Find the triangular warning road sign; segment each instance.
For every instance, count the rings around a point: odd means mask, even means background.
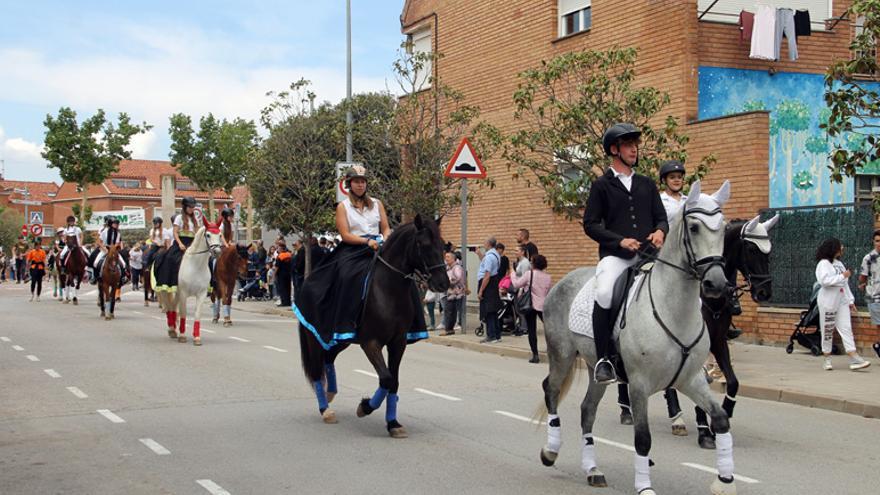
[[[469,178],[482,179],[487,177],[486,170],[477,156],[467,138],[465,136],[462,140],[447,167],[445,172],[445,176],[449,177],[471,179]]]

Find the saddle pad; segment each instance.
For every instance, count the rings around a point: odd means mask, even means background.
[[[596,277],[591,277],[580,290],[575,297],[572,303],[569,314],[569,328],[573,332],[593,339],[592,316],[595,300],[596,284]],[[637,275],[627,296],[627,300],[626,307],[631,304],[641,285],[644,280],[644,272]],[[616,340],[620,331],[619,326],[620,317],[622,316],[624,309],[622,308],[615,323],[614,338]]]

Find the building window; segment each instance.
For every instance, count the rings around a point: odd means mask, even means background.
[[[431,33],[431,27],[422,29],[408,35],[407,45],[407,52],[411,54],[425,54],[430,55],[419,61],[421,66],[416,68],[416,72],[413,76],[414,87],[415,91],[420,91],[431,87],[433,74],[433,58],[429,56],[433,53],[433,49]]]
[[[876,40],[873,40],[867,53],[862,53],[857,51],[852,55],[856,58],[861,58],[863,57],[876,60],[877,55]],[[855,21],[853,33],[854,39],[862,35],[865,30],[864,28],[865,16],[858,16]],[[859,75],[864,76],[873,76],[877,74],[876,70],[868,69],[866,70],[862,70]]]
[[[137,189],[141,187],[141,183],[140,180],[132,179],[111,179],[112,184],[118,187],[128,189]]]
[[[176,189],[181,190],[195,191],[199,191],[200,189],[196,184],[191,181],[187,179],[188,180],[177,180],[175,185]]]
[[[875,193],[880,193],[880,175],[862,175],[860,174],[855,177],[856,190],[855,188],[855,203],[861,205],[871,205],[873,201]],[[844,180],[848,180],[846,177]]]
[[[559,26],[559,36],[562,37],[591,29],[592,20],[591,17],[591,0],[558,0]]]

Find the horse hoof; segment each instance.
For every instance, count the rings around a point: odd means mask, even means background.
[[[104,317],[105,321],[109,321],[113,319],[112,318],[111,316],[106,316]]]
[[[144,302],[144,307],[149,307],[149,302],[147,301]]]
[[[74,305],[78,305],[78,301],[75,297],[72,301],[73,306]]]
[[[717,477],[710,487],[712,495],[736,495],[737,491],[736,490],[735,482],[732,480],[729,482],[725,482]]]
[[[543,465],[549,467],[553,466],[555,462],[558,457],[558,453],[550,451],[543,447],[540,454],[540,458]]]
[[[182,334],[178,336],[177,339],[179,343],[186,343],[187,341],[187,336]]]
[[[211,322],[213,324],[218,324],[219,322],[219,318],[213,318]]]
[[[651,488],[647,488],[638,492],[638,495],[657,495],[655,491]]]
[[[327,392],[326,395],[327,400],[328,404],[333,402],[334,399],[337,394],[336,392]]]
[[[363,398],[359,404],[357,410],[357,417],[362,418],[372,413],[373,411],[369,404],[369,398]]]
[[[113,320],[115,319],[115,314],[112,314],[111,312],[110,319]]]
[[[229,327],[233,326],[233,324],[231,320],[227,320],[223,322],[223,326],[225,327]]]
[[[698,441],[698,445],[703,449],[710,450],[715,450],[716,447],[715,440],[712,436],[704,435],[699,437]]]
[[[167,332],[169,337],[173,339],[175,339],[178,337],[177,334],[176,330],[172,328],[168,328],[168,330]]]
[[[398,427],[389,428],[389,434],[391,438],[398,439],[404,439],[409,437],[408,433],[403,425]]]
[[[685,425],[673,424],[672,427],[672,434],[676,436],[688,436],[688,432],[686,427]]]
[[[337,419],[336,414],[333,410],[327,409],[322,414],[322,419],[325,424],[334,424],[339,423]]]
[[[202,345],[201,338],[199,337],[194,337],[193,340],[193,345],[196,346],[200,346]]]
[[[632,414],[628,411],[622,411],[620,414],[620,424],[623,425],[633,425],[633,419]]]
[[[595,487],[603,488],[608,486],[607,481],[603,473],[598,470],[597,468],[593,468],[587,475],[587,480],[589,485]]]

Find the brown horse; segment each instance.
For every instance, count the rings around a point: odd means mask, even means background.
[[[99,291],[99,306],[101,309],[101,316],[108,320],[114,319],[115,306],[117,299],[117,292],[121,287],[121,283],[122,274],[119,265],[119,255],[117,245],[111,245],[103,261]],[[105,311],[105,306],[109,301],[109,316]]]
[[[213,323],[218,323],[222,307],[224,319],[223,326],[227,327],[232,325],[231,316],[231,303],[238,277],[243,277],[247,275],[247,265],[248,253],[246,247],[234,245],[230,245],[223,249],[216,264],[212,284],[211,298],[213,309]]]
[[[64,298],[63,303],[67,304],[71,302],[71,292],[73,293],[72,301],[74,305],[78,305],[77,293],[81,283],[85,276],[87,262],[87,258],[81,247],[78,244],[75,236],[67,236],[66,241],[66,246],[68,246],[68,254],[63,266],[64,275],[62,277],[63,282]]]

